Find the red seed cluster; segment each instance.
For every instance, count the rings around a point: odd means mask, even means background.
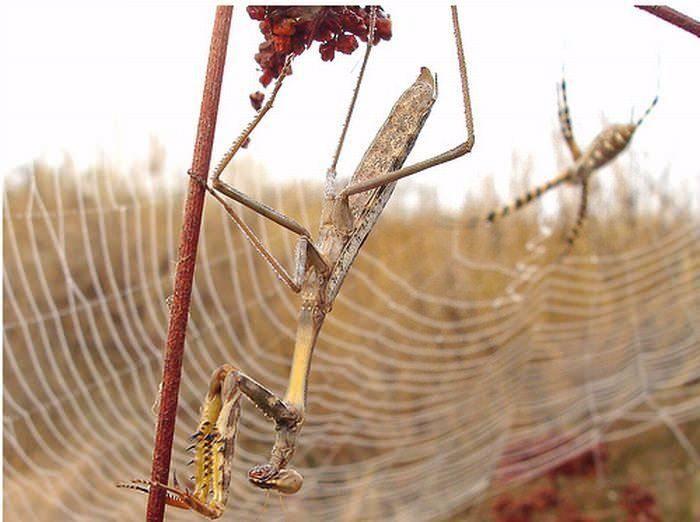
[[[623,489],[620,501],[620,504],[627,513],[626,521],[631,522],[643,521],[648,522],[661,522],[662,519],[658,511],[656,498],[652,493],[641,486],[636,484],[629,484]]]
[[[259,52],[254,56],[263,71],[259,81],[266,87],[273,79],[279,77],[288,55],[300,55],[316,41],[321,43],[319,49],[323,61],[333,60],[337,51],[349,55],[358,48],[358,37],[363,43],[367,41],[370,26],[371,8],[355,6],[248,6],[247,10],[250,17],[260,22],[260,29],[265,39],[259,46]],[[387,40],[391,39],[391,21],[381,8],[377,6],[374,40],[375,45],[380,39]]]
[[[493,518],[498,522],[531,522],[535,510],[529,502],[515,499],[508,495],[503,495],[495,501],[492,506]]]
[[[601,444],[596,447],[585,451],[577,456],[561,464],[549,471],[550,478],[555,479],[559,476],[572,477],[582,477],[594,475],[596,470],[596,461],[602,465],[608,460],[609,454],[606,446]]]
[[[583,512],[570,492],[575,490],[571,487],[576,481],[588,480],[595,475],[596,461],[604,466],[610,457],[608,448],[604,445],[600,444],[557,466],[548,473],[549,484],[524,492],[517,496],[510,494],[501,494],[491,505],[491,519],[497,522],[533,522],[541,520],[555,520],[559,522],[595,522],[599,518],[588,516]],[[653,492],[637,484],[629,483],[619,489],[619,508],[617,520],[628,522],[662,522],[657,500]],[[527,444],[521,442],[516,446],[509,448],[511,455],[505,462],[506,467],[519,462],[524,462],[542,452],[542,447],[557,447],[567,439],[552,437],[545,437],[532,442],[532,450],[528,450]]]
[[[510,495],[505,494],[498,498],[492,505],[492,519],[496,522],[533,522],[537,520],[556,520],[560,522],[596,522],[582,514],[572,502],[562,497],[559,491],[550,487],[543,487],[532,492],[523,498],[515,498]]]

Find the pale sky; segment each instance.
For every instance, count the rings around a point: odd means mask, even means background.
[[[472,156],[417,175],[418,183],[437,186],[446,202],[461,198],[465,191],[479,189],[484,178],[491,176],[506,184],[512,172],[512,154],[532,158],[537,180],[543,180],[555,174],[556,85],[565,67],[574,131],[581,146],[585,146],[601,128],[602,121],[623,122],[641,114],[659,89],[660,101],[631,144],[646,168],[657,173],[670,166],[673,183],[697,190],[700,107],[700,40],[624,2],[533,3],[515,2],[459,2],[460,16],[468,61],[477,139]],[[0,19],[0,139],[0,169],[4,174],[39,157],[58,165],[68,153],[82,169],[102,155],[118,165],[131,166],[146,159],[151,136],[159,139],[168,154],[167,170],[181,175],[190,163],[213,17],[212,5],[177,2],[90,3],[20,2],[3,4]],[[409,161],[415,161],[446,150],[463,140],[462,111],[448,3],[397,2],[383,5],[393,18],[394,39],[379,44],[373,51],[339,171],[348,176],[401,91],[410,85],[422,65],[439,74],[439,98]],[[285,82],[276,104],[254,135],[248,154],[266,166],[272,179],[322,178],[329,164],[361,58],[361,51],[323,64],[315,48],[294,62],[294,74]],[[242,7],[235,9],[224,80],[213,162],[254,114],[247,95],[261,88],[253,55],[263,36]],[[700,3],[678,2],[672,6],[700,19]]]

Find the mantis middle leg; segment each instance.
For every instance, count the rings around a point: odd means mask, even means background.
[[[194,452],[194,490],[180,487],[173,471],[173,486],[139,479],[126,483],[118,483],[117,487],[132,489],[146,493],[153,487],[161,487],[167,491],[166,503],[174,507],[192,510],[208,518],[214,519],[222,516],[228,499],[235,445],[241,409],[240,400],[243,394],[266,416],[275,422],[277,437],[269,463],[251,468],[248,479],[259,487],[289,494],[297,492],[304,481],[299,473],[286,467],[289,460],[293,454],[295,437],[302,419],[298,411],[261,385],[232,366],[225,364],[215,370],[212,375],[207,393],[200,411],[200,421],[195,432],[190,438],[192,443],[186,450]]]

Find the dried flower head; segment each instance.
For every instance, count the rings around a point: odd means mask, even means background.
[[[660,522],[662,519],[659,513],[657,505],[657,501],[653,493],[637,484],[628,484],[622,491],[620,503],[627,514],[627,521],[634,522],[632,521]]]
[[[371,13],[371,7],[347,6],[248,6],[247,10],[250,17],[260,22],[260,29],[265,39],[259,46],[259,50],[255,57],[262,70],[260,81],[263,86],[267,86],[273,79],[279,77],[287,57],[292,54],[298,55],[310,48],[314,41],[320,42],[319,50],[322,60],[329,61],[334,59],[336,51],[346,54],[352,54],[359,46],[357,38],[366,43],[369,32]],[[374,38],[374,44],[391,38],[391,21],[381,7],[377,7]]]

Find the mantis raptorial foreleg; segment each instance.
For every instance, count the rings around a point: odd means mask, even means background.
[[[293,454],[295,435],[302,418],[294,406],[288,404],[273,393],[231,365],[225,364],[215,370],[212,375],[206,396],[200,411],[200,421],[195,432],[190,438],[192,443],[187,450],[195,453],[193,458],[195,486],[193,491],[179,486],[175,473],[173,473],[173,486],[139,479],[126,483],[120,483],[116,486],[148,493],[152,487],[161,487],[167,491],[166,503],[175,507],[192,510],[212,519],[222,517],[228,498],[235,444],[241,410],[240,398],[244,395],[266,416],[275,422],[277,438],[269,463],[252,468],[249,472],[249,480],[260,487],[290,494],[299,490],[303,482],[301,475],[292,469],[287,469],[286,465]]]
[[[212,380],[212,385],[224,375],[224,382],[233,380],[237,389],[242,393],[266,416],[275,422],[276,437],[269,463],[256,466],[250,469],[248,475],[249,480],[259,487],[266,489],[274,489],[283,493],[290,494],[294,493],[302,487],[303,479],[299,473],[292,469],[288,469],[287,465],[294,452],[296,435],[303,420],[302,415],[295,406],[280,398],[272,392],[246,375],[230,365],[224,365],[215,371]]]
[[[452,20],[457,50],[462,92],[467,138],[465,142],[447,151],[427,159],[391,172],[385,173],[372,178],[349,185],[340,192],[339,199],[345,199],[352,195],[367,191],[391,183],[400,179],[458,158],[468,153],[472,150],[475,141],[473,120],[469,90],[466,63],[462,43],[461,34],[456,7],[451,5]]]
[[[570,117],[570,113],[567,99],[566,82],[563,77],[561,83],[558,87],[558,113],[562,134],[575,162],[581,155],[581,150],[576,142],[573,134],[572,125]]]

